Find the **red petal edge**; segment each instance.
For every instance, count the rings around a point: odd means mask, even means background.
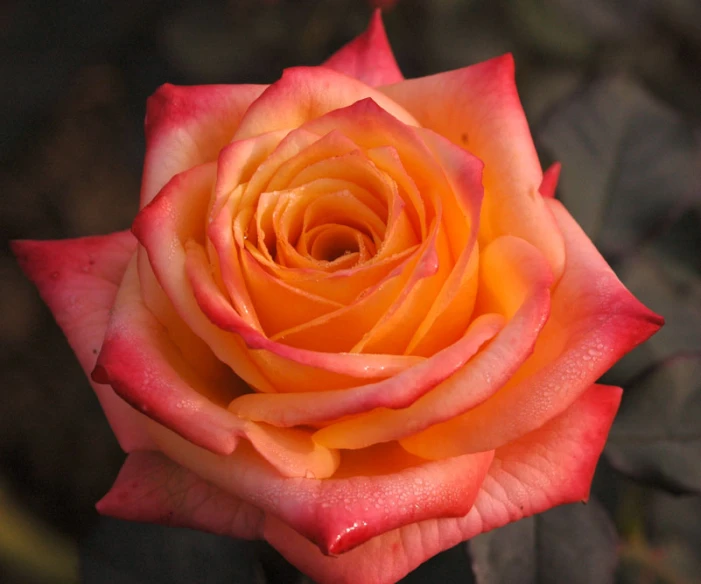
[[[348,75],[374,87],[396,83],[403,80],[404,78],[397,64],[385,31],[380,10],[378,8],[373,14],[367,30],[339,50],[321,65],[347,75]]]
[[[561,171],[561,163],[555,162],[544,172],[542,181],[539,190],[542,197],[549,198],[554,198]]]
[[[377,537],[337,558],[328,558],[287,525],[272,517],[266,517],[264,536],[285,558],[320,584],[348,584],[359,582],[366,584],[392,584],[436,554],[476,535],[561,504],[587,500],[595,468],[623,393],[619,388],[595,385],[575,402],[568,410],[539,429],[498,450],[473,506],[466,516],[459,518],[430,519],[397,529]]]
[[[394,582],[437,553],[476,535],[560,504],[586,500],[595,467],[620,401],[621,389],[595,384],[565,412],[539,429],[497,450],[473,505],[466,515],[453,518],[435,513],[416,517],[416,521],[372,538],[338,557],[327,557],[307,538],[290,526],[290,509],[307,510],[309,523],[317,517],[320,531],[328,522],[326,518],[344,513],[347,497],[349,520],[355,507],[373,506],[380,496],[379,491],[353,492],[352,482],[373,480],[366,478],[344,479],[350,487],[343,498],[332,482],[303,479],[283,479],[259,465],[248,466],[245,458],[231,463],[231,471],[243,465],[236,474],[229,472],[229,489],[239,489],[238,495],[219,489],[161,454],[137,453],[130,455],[112,489],[98,505],[99,512],[121,518],[190,527],[234,537],[257,537],[261,534],[291,562],[321,584],[361,582],[369,584],[388,584]],[[388,475],[398,500],[403,500],[402,489],[412,495],[425,467],[436,469],[445,464],[451,467],[438,485],[443,489],[460,466],[454,458],[412,469],[406,482],[396,475]],[[323,486],[338,504],[331,507],[331,496],[309,500],[310,494],[325,492],[312,485]],[[388,500],[384,513],[396,512],[397,500]],[[464,477],[457,477],[456,484],[464,483]]]

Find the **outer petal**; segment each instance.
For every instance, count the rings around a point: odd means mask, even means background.
[[[563,413],[541,428],[498,450],[471,511],[462,518],[432,519],[397,529],[375,538],[337,558],[324,557],[319,550],[285,524],[268,516],[264,528],[265,538],[291,562],[321,584],[349,584],[357,582],[368,584],[391,584],[434,555],[474,536],[560,504],[586,500],[597,461],[602,450],[621,397],[621,389],[605,386],[593,386]]]
[[[264,90],[266,86],[252,85],[212,85],[189,87],[181,87],[165,84],[148,100],[145,126],[147,146],[141,192],[140,208],[148,204],[173,176],[190,168],[216,159],[221,149],[230,142],[243,115],[250,105]]]
[[[136,249],[136,239],[128,232],[120,232],[105,236],[56,241],[13,241],[12,248],[23,270],[34,283],[66,336],[82,367],[88,377],[94,366],[102,344],[110,313],[126,266]],[[128,452],[135,450],[152,448],[152,442],[144,428],[142,416],[130,407],[107,386],[91,383],[121,447]]]
[[[581,229],[558,201],[547,198],[547,205],[552,211],[565,237],[567,253],[567,263],[564,274],[553,292],[551,315],[541,333],[533,354],[506,386],[488,400],[467,413],[406,439],[402,443],[412,453],[430,458],[449,456],[498,447],[538,427],[565,409],[623,355],[656,332],[664,320],[645,307],[624,287]]]
[[[383,24],[380,9],[374,12],[367,30],[362,34],[342,48],[324,62],[323,66],[348,75],[374,87],[396,83],[404,79],[393,55]]]
[[[100,513],[127,520],[154,523],[178,527],[186,527],[237,538],[250,539],[262,538],[263,511],[214,486],[157,452],[139,452],[128,456],[112,489],[96,506]]]
[[[384,532],[428,518],[463,516],[469,511],[493,457],[493,452],[482,453],[393,470],[389,464],[374,464],[381,474],[357,473],[357,469],[350,469],[349,478],[333,478],[322,480],[311,478],[285,479],[243,443],[231,456],[218,456],[195,446],[162,427],[153,425],[151,430],[161,449],[169,458],[230,494],[280,519],[315,544],[326,554],[340,554]],[[139,498],[146,487],[153,489],[158,485],[148,484],[140,488],[119,478],[101,504],[101,511],[120,517],[133,518],[130,509],[132,501]],[[378,455],[390,458],[385,451],[380,450]],[[176,491],[182,487],[171,485]]]
[[[264,468],[254,466],[236,471],[236,464],[245,464],[244,460],[232,461],[227,476],[231,480],[219,489],[190,472],[160,454],[138,453],[130,456],[112,489],[98,505],[99,512],[122,518],[186,526],[236,537],[254,537],[261,533],[289,560],[320,583],[347,583],[388,584],[394,582],[435,554],[475,535],[563,503],[586,500],[595,467],[620,400],[621,389],[594,385],[565,412],[541,428],[498,450],[469,513],[459,518],[433,518],[410,524],[375,537],[338,557],[325,557],[314,544],[287,523],[289,509],[301,508],[310,491],[306,488],[319,481],[280,479],[265,473]],[[443,488],[449,483],[459,486],[464,468],[455,459],[439,463],[447,466],[433,478],[444,478]],[[344,514],[343,505],[336,508],[324,507],[323,490],[319,490],[320,518]],[[421,486],[417,479],[423,480],[420,467],[410,475],[409,492]],[[374,490],[360,504],[380,504],[378,492]],[[236,491],[250,503],[245,504],[231,492]],[[359,501],[349,499],[349,506],[357,505]],[[253,508],[261,509],[264,519]],[[458,470],[459,477],[449,474]]]
[[[409,111],[420,123],[468,150],[484,162],[484,179],[485,195],[480,230],[481,244],[508,233],[521,237],[538,247],[547,257],[557,280],[564,266],[564,249],[561,235],[538,194],[542,173],[530,132],[515,86],[513,57],[506,55],[466,68],[408,81],[381,88],[382,92]]]

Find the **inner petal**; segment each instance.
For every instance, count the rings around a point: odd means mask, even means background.
[[[316,181],[334,179],[352,183],[363,189],[375,199],[376,203],[366,202],[370,207],[375,209],[382,218],[386,221],[386,210],[389,198],[394,191],[393,187],[394,183],[389,174],[383,172],[358,149],[348,154],[341,156],[327,157],[321,160],[308,164],[289,180],[285,187],[290,189]]]
[[[353,302],[343,308],[304,324],[279,333],[271,339],[289,346],[324,352],[349,352],[363,337],[367,331],[372,330],[399,298],[407,294],[407,288],[412,289],[417,282],[435,272],[437,263],[436,239],[437,235],[435,231],[411,254],[399,269],[395,269],[382,280],[362,291]]]
[[[329,267],[328,260],[321,261],[310,253],[311,240],[310,235],[314,233],[318,234],[317,228],[330,224],[344,225],[361,234],[370,245],[365,245],[366,253],[368,249],[376,250],[381,244],[386,229],[384,223],[372,210],[348,191],[324,194],[318,190],[325,186],[322,182],[317,182],[288,191],[279,197],[276,207],[272,214],[276,238],[275,244],[277,255],[275,259],[278,264],[289,267],[304,268],[314,270],[324,270]],[[335,270],[350,264],[346,261],[334,265]],[[355,251],[360,251],[361,245],[357,244]]]
[[[364,262],[375,253],[375,245],[368,235],[347,225],[330,224],[317,227],[306,233],[302,241],[309,241],[312,245],[306,245],[312,258],[322,261],[331,262],[353,255],[357,256],[356,263]]]
[[[305,206],[303,224],[303,231],[307,231],[320,225],[331,223],[336,223],[349,226],[364,233],[374,241],[376,247],[380,245],[384,237],[386,226],[372,211],[358,200],[349,192],[340,192],[325,195],[315,199]]]

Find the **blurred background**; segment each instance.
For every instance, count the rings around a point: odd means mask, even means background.
[[[110,486],[124,458],[78,365],[47,309],[17,268],[5,242],[13,238],[47,239],[106,233],[128,227],[136,212],[144,142],[142,131],[145,99],[161,84],[274,82],[286,66],[317,64],[365,28],[374,5],[383,7],[388,35],[405,76],[414,77],[461,67],[510,51],[515,55],[519,90],[544,166],[557,159],[564,164],[558,193],[625,282],[649,306],[666,317],[668,325],[652,341],[623,360],[604,380],[625,387],[625,400],[595,482],[593,503],[524,521],[444,553],[407,578],[405,582],[619,582],[684,584],[701,581],[701,158],[698,150],[701,121],[701,3],[697,0],[374,0],[204,0],[192,3],[149,0],[5,0],[0,5],[0,160],[0,225],[4,240],[0,268],[0,582],[70,584],[80,581],[91,582],[308,582],[265,545],[99,519],[93,505]],[[548,540],[565,550],[544,556]],[[565,577],[568,556],[579,575]]]

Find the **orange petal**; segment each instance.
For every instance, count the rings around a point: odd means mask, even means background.
[[[418,362],[420,358],[388,355],[359,355],[318,352],[299,349],[273,341],[248,325],[234,309],[214,281],[203,251],[196,246],[189,246],[186,267],[187,278],[199,308],[213,325],[229,338],[239,339],[247,345],[246,359],[250,359],[264,371],[272,384],[267,386],[283,392],[328,390],[356,385],[359,380],[371,381],[392,376]]]
[[[362,448],[368,443],[401,439],[403,444],[414,439],[413,434],[441,422],[448,424],[457,416],[499,393],[502,387],[531,353],[539,332],[545,323],[550,309],[549,287],[552,279],[549,267],[539,251],[523,240],[511,237],[501,237],[484,250],[480,264],[480,286],[476,314],[502,313],[506,318],[506,324],[491,342],[450,376],[403,409],[392,410],[380,408],[362,415],[330,424],[315,434],[315,440],[324,445],[336,448]],[[515,312],[503,310],[508,301],[513,304]],[[410,443],[406,448],[411,452],[420,455]],[[486,340],[480,334],[481,341],[474,351]],[[505,282],[502,275],[508,275],[510,279]],[[433,357],[426,362],[432,363]]]
[[[527,121],[518,97],[514,79],[514,65],[512,55],[505,55],[470,67],[430,76],[401,82],[391,86],[384,87],[380,90],[412,113],[421,124],[469,151],[485,163],[484,178],[485,196],[480,228],[480,242],[482,246],[497,237],[509,234],[523,238],[538,247],[547,257],[556,278],[563,272],[565,259],[563,241],[538,192],[543,177]]]
[[[193,335],[204,341],[220,362],[225,363],[249,384],[261,391],[272,391],[271,386],[259,369],[252,363],[241,339],[220,329],[209,321],[198,306],[185,272],[185,242],[190,241],[204,241],[209,196],[212,191],[215,167],[212,163],[194,168],[174,178],[147,207],[142,210],[135,220],[132,229],[148,254],[148,261],[139,266],[139,279],[144,297],[148,307],[156,306],[156,310],[164,310],[165,302],[152,302],[165,295],[168,303],[172,303],[178,319],[185,323],[188,335]],[[172,333],[182,329],[173,315],[155,312],[159,319],[171,317],[163,323],[177,328],[168,330]],[[212,365],[198,367],[199,361],[207,356],[199,353],[194,355],[188,355],[194,367],[204,374]],[[152,269],[158,281],[149,281],[148,276]]]
[[[406,408],[440,384],[465,365],[486,342],[493,338],[503,325],[503,319],[495,315],[484,315],[475,320],[462,339],[429,359],[419,359],[411,366],[382,381],[341,390],[327,391],[317,394],[302,393],[278,395],[250,394],[236,398],[228,407],[239,416],[280,426],[317,425],[332,420],[385,408]],[[316,440],[323,442],[323,431],[315,435]],[[364,445],[370,445],[380,440],[366,439]],[[372,359],[373,355],[357,355],[363,359]]]

